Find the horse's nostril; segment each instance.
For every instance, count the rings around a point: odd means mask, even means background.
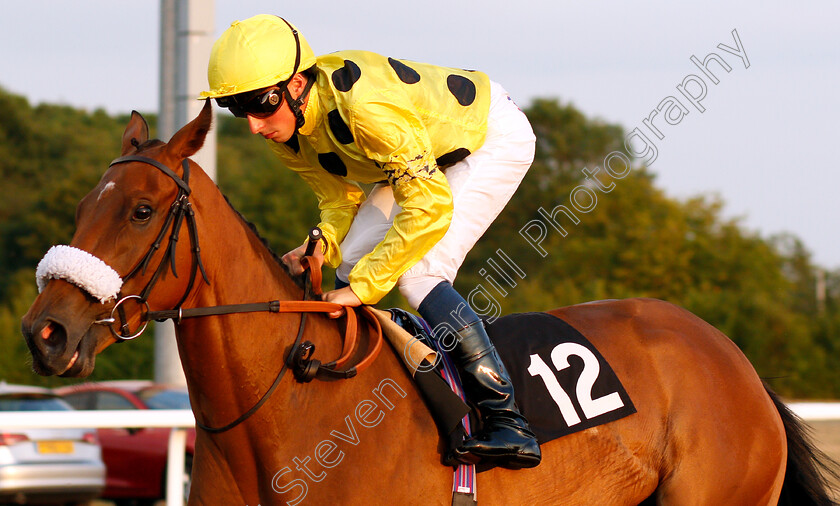
[[[49,320],[39,334],[48,349],[52,350],[63,351],[64,346],[67,344],[67,332],[62,324]]]
[[[41,337],[46,340],[49,339],[53,332],[54,326],[53,322],[48,322],[46,326],[42,329],[41,333]]]

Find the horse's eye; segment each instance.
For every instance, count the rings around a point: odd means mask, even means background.
[[[152,208],[149,206],[144,204],[140,204],[134,211],[132,218],[133,221],[139,222],[143,222],[147,221],[151,218],[152,212]]]

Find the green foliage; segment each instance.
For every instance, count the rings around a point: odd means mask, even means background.
[[[611,177],[602,169],[605,155],[622,147],[624,133],[620,127],[585,118],[572,107],[552,100],[537,100],[526,110],[538,139],[535,161],[517,194],[468,257],[458,276],[458,289],[465,294],[477,289],[491,294],[506,312],[546,309],[598,299],[642,296],[664,299],[683,306],[719,328],[741,348],[758,370],[781,394],[832,397],[840,396],[840,380],[834,372],[840,365],[837,339],[840,320],[840,280],[829,274],[827,302],[821,311],[815,299],[815,266],[801,241],[789,235],[766,240],[721,215],[723,203],[715,197],[696,197],[682,202],[668,197],[656,187],[653,175],[643,167],[636,167],[622,179]],[[493,272],[489,261],[499,261],[499,249],[526,273],[523,280],[501,264],[518,286],[513,287]],[[592,189],[598,203],[586,213],[574,209],[570,195],[582,183]],[[535,246],[536,228],[531,229],[531,241],[518,232],[534,220],[540,220],[548,235],[538,245],[546,251],[544,258]],[[579,223],[562,213],[557,214],[556,223],[566,231],[565,237],[544,218],[561,204],[571,211]],[[601,183],[585,182],[584,167]],[[502,294],[487,278],[488,272],[507,294]]]
[[[0,250],[0,298],[7,298],[11,279],[18,270],[34,265],[52,243],[67,243],[72,235],[74,211],[77,203],[98,179],[110,156],[119,146],[119,136],[114,136],[123,121],[109,117],[100,111],[88,114],[67,107],[43,105],[31,108],[24,99],[0,92],[0,172],[3,182],[0,192],[0,240],[3,246]]]
[[[721,216],[722,202],[716,197],[697,197],[682,201],[672,199],[656,187],[654,175],[643,167],[635,167],[623,178],[610,177],[603,169],[604,155],[623,148],[623,128],[586,117],[572,106],[541,98],[526,110],[539,141],[534,165],[513,199],[468,257],[456,283],[464,295],[482,287],[508,312],[546,309],[598,299],[640,296],[661,298],[685,306],[729,335],[758,369],[782,394],[818,397],[840,396],[840,380],[834,372],[840,365],[840,271],[825,273],[825,299],[816,297],[817,269],[804,245],[790,234],[766,239]],[[0,378],[23,383],[55,385],[70,381],[36,376],[30,370],[30,359],[19,330],[20,319],[35,297],[34,267],[51,244],[68,243],[72,236],[75,205],[96,183],[111,159],[117,156],[127,116],[112,117],[99,110],[91,113],[60,106],[31,106],[25,99],[0,91],[0,287]],[[254,224],[278,254],[299,245],[318,217],[314,195],[294,173],[284,169],[259,137],[250,134],[246,123],[224,114],[217,118],[219,185],[235,207]],[[130,343],[111,347],[98,357],[93,379],[152,377],[153,340],[150,333]],[[561,213],[555,218],[567,235],[548,225],[542,254],[519,232],[530,222],[562,205],[572,211],[578,223]],[[501,265],[500,250],[526,274],[523,280],[505,268],[516,282],[515,287],[493,272],[489,260]],[[587,213],[574,209],[569,196],[580,184],[588,187],[598,200]],[[380,304],[384,306],[405,305],[396,290]],[[488,272],[507,293],[503,295],[487,280]],[[582,169],[589,169],[589,183]]]
[[[319,222],[317,202],[299,176],[283,167],[261,138],[250,133],[247,123],[225,114],[217,116],[218,140],[218,185],[239,212],[256,225],[261,235],[277,253],[283,253],[302,244],[309,229]]]

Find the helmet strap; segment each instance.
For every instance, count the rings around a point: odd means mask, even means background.
[[[314,80],[307,78],[307,83],[297,99],[293,99],[288,89],[287,85],[297,73],[300,63],[301,55],[299,35],[296,29],[287,21],[283,17],[278,16],[288,27],[291,31],[295,40],[296,52],[294,66],[292,73],[287,82],[282,85],[282,90],[291,110],[295,114],[296,120],[296,131],[304,124],[305,120],[302,112],[300,108],[308,93],[314,83]]]
[[[296,122],[296,130],[303,126],[305,121],[302,109],[301,108],[310,90],[314,84],[315,79],[307,77],[307,82],[297,99],[294,99],[289,91],[287,86],[288,82],[283,85],[283,93],[286,99],[290,109],[295,114]]]

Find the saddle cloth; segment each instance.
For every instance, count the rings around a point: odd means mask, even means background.
[[[487,331],[510,375],[514,386],[517,405],[527,419],[540,444],[589,428],[614,421],[636,412],[634,405],[616,374],[598,350],[577,330],[561,319],[547,313],[532,312],[507,315],[486,324]],[[432,348],[441,351],[441,342],[435,343],[423,327],[428,328],[419,318],[404,311],[392,308],[393,319],[411,333],[427,343]],[[463,412],[456,412],[447,419],[456,420],[463,416]]]
[[[604,358],[585,336],[563,320],[547,313],[534,312],[513,314],[499,318],[486,326],[488,333],[509,373],[514,386],[516,402],[541,444],[572,433],[617,420],[637,411],[616,374]]]

